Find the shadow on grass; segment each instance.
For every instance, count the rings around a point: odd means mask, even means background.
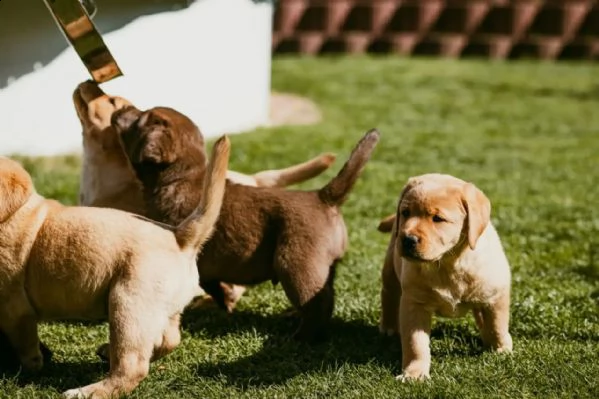
[[[199,363],[196,370],[197,375],[206,378],[225,377],[230,384],[242,389],[251,387],[282,383],[298,375],[314,372],[334,372],[344,365],[358,366],[374,364],[389,370],[390,375],[398,375],[401,370],[401,352],[399,339],[395,337],[384,337],[379,334],[377,327],[360,320],[352,320],[348,321],[334,318],[331,323],[329,340],[321,344],[311,345],[295,341],[291,336],[300,321],[294,317],[279,315],[268,316],[244,311],[238,311],[231,315],[215,309],[194,310],[184,318],[183,327],[191,334],[211,338],[246,332],[256,332],[268,336],[259,351],[241,359],[230,362],[210,363]],[[482,352],[480,341],[467,326],[450,323],[441,323],[438,327],[434,328],[431,335],[434,340],[445,338],[456,341],[443,351],[443,356],[477,356]]]
[[[41,372],[37,373],[32,373],[9,371],[0,371],[0,379],[5,378],[12,378],[18,386],[23,387],[32,384],[41,387],[55,389],[60,392],[70,389],[90,384],[98,381],[105,377],[109,366],[98,361],[94,362],[57,362],[53,361],[45,365]]]

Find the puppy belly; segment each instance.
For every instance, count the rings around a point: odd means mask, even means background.
[[[106,318],[108,313],[107,305],[108,301],[108,286],[95,289],[82,289],[83,287],[76,289],[71,285],[63,285],[46,281],[46,285],[41,281],[32,285],[28,288],[29,298],[36,311],[40,320],[64,320],[68,319],[75,320],[101,320]]]
[[[268,260],[262,257],[255,257],[258,259],[236,259],[231,257],[215,259],[208,257],[202,257],[198,262],[198,268],[200,281],[219,281],[233,284],[248,285],[255,285],[266,281],[277,279],[271,264],[273,260]]]

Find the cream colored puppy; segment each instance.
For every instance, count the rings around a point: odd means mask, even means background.
[[[392,233],[382,273],[383,286],[381,295],[382,305],[380,331],[390,335],[400,333],[402,352],[402,380],[429,378],[431,358],[429,344],[432,316],[436,314],[445,317],[461,317],[471,310],[481,334],[484,345],[498,352],[512,352],[512,340],[508,330],[509,318],[511,274],[509,265],[497,233],[490,221],[490,202],[483,192],[472,184],[448,175],[428,174],[410,178],[401,195],[396,214],[385,218],[379,226],[379,230]]]
[[[112,208],[143,215],[144,210],[141,185],[135,178],[129,162],[123,151],[118,137],[114,128],[110,123],[112,114],[117,110],[132,104],[126,98],[106,95],[94,82],[88,81],[80,84],[73,94],[73,102],[82,126],[82,137],[83,151],[79,198],[79,205]]]
[[[131,392],[148,374],[150,361],[166,355],[178,345],[180,340],[179,321],[181,312],[199,291],[199,278],[195,260],[198,252],[212,233],[222,203],[229,152],[229,140],[225,137],[215,143],[212,160],[209,165],[201,203],[191,215],[176,227],[162,225],[133,214],[116,210],[91,207],[67,207],[37,194],[28,173],[17,162],[0,157],[0,330],[6,333],[24,368],[35,371],[44,366],[37,331],[37,322],[45,320],[108,320],[110,332],[110,370],[107,377],[100,382],[64,392],[64,397],[111,397]]]

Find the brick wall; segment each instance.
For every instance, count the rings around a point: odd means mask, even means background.
[[[437,55],[451,57],[465,57],[472,56],[496,58],[599,59],[599,0],[409,0],[279,0],[275,12],[273,32],[273,50],[275,54],[288,53],[320,54],[335,53],[394,53],[406,55]]]

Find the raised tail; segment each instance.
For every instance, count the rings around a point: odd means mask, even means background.
[[[324,153],[305,162],[281,169],[269,170],[259,172],[253,175],[258,187],[284,187],[308,180],[320,174],[331,166],[335,160],[336,156],[331,153]]]
[[[332,206],[339,206],[345,202],[349,193],[370,157],[372,152],[379,140],[380,136],[379,132],[375,129],[370,129],[358,143],[353,150],[348,160],[344,165],[339,173],[325,186],[319,190],[319,197],[325,203]]]
[[[206,172],[201,200],[199,206],[182,222],[175,228],[175,234],[180,247],[184,250],[189,249],[199,252],[202,246],[210,237],[214,229],[214,226],[218,219],[225,191],[225,185],[230,149],[230,143],[227,136],[223,136],[215,142],[212,150],[212,154]]]

